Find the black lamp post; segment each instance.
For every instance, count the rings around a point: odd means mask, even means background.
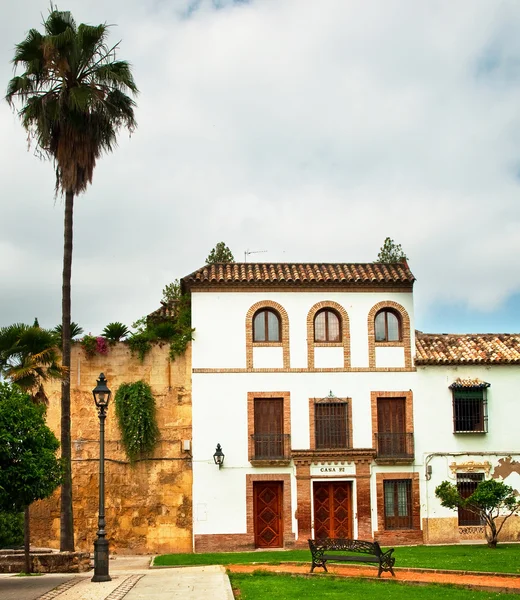
[[[223,466],[225,456],[222,450],[220,443],[218,443],[216,447],[216,450],[213,456],[215,464],[218,465],[219,469]]]
[[[94,543],[94,575],[90,581],[97,582],[112,581],[109,572],[109,555],[108,548],[109,544],[106,538],[105,523],[105,517],[104,476],[104,428],[107,410],[111,395],[105,376],[102,372],[97,381],[97,385],[92,392],[97,409],[100,422],[100,453],[99,476],[99,510],[97,538]]]

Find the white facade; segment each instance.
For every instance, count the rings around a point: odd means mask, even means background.
[[[200,288],[192,285],[192,323],[195,330],[192,352],[194,546],[196,550],[229,550],[259,546],[257,530],[264,486],[270,496],[269,485],[280,486],[281,542],[274,546],[304,546],[315,531],[319,502],[329,503],[327,494],[348,494],[349,535],[362,538],[374,537],[386,543],[459,540],[482,531],[459,530],[456,513],[441,507],[433,492],[437,484],[469,470],[491,477],[500,464],[509,484],[520,490],[520,451],[516,426],[520,413],[514,385],[520,366],[414,366],[415,340],[412,285],[374,286],[369,290],[350,286],[312,289],[267,285],[262,289],[209,284]],[[253,439],[255,398],[272,398],[283,397],[284,435],[290,436],[287,460],[255,460]],[[488,432],[480,434],[453,434],[453,396],[449,386],[459,378],[477,378],[491,385],[487,390]],[[329,396],[348,405],[349,439],[348,450],[320,451],[315,448],[313,406]],[[406,403],[406,417],[403,431],[412,442],[411,455],[383,461],[378,450],[378,401],[396,397]],[[341,344],[320,344],[309,338],[313,312],[316,305],[333,307],[349,325]],[[282,343],[269,345],[253,342],[250,325],[256,307],[274,307],[282,317]],[[376,343],[371,332],[375,307],[389,306],[400,315],[402,331],[399,343]],[[408,481],[410,520],[404,529],[387,529],[390,501],[383,496],[393,489],[394,482]],[[220,470],[212,459],[218,442],[225,453],[224,465]],[[520,527],[514,526],[509,535],[518,537]],[[396,502],[401,489],[395,484]]]

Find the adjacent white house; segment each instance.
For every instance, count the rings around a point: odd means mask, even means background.
[[[182,287],[190,291],[195,338],[192,345],[193,469],[193,511],[194,549],[198,551],[305,546],[309,537],[351,537],[391,543],[445,542],[482,536],[481,526],[472,516],[443,509],[434,495],[435,485],[448,478],[469,494],[481,477],[501,477],[520,491],[520,446],[516,429],[520,414],[515,383],[520,373],[520,336],[430,335],[415,331],[413,308],[414,277],[406,264],[297,264],[229,263],[208,265],[183,278]],[[520,519],[513,519],[505,534],[511,539],[520,539]],[[225,456],[222,467],[216,465],[213,456],[219,443]]]

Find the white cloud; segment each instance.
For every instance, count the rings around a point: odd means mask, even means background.
[[[515,263],[520,251],[520,208],[517,177],[520,161],[520,88],[518,80],[520,5],[474,1],[418,3],[411,0],[359,1],[259,0],[215,10],[211,1],[204,2],[187,18],[189,1],[116,0],[112,3],[68,1],[77,21],[118,23],[112,38],[122,38],[120,57],[131,60],[141,92],[137,114],[139,128],[130,140],[123,133],[117,152],[100,160],[91,189],[76,201],[76,229],[73,279],[75,320],[94,332],[111,320],[130,321],[155,308],[164,284],[199,267],[215,242],[225,240],[240,261],[246,249],[269,250],[251,259],[279,261],[371,261],[388,234],[403,245],[417,278],[416,313],[419,317],[437,302],[457,302],[474,309],[497,310],[510,294],[520,291],[520,272]],[[0,108],[2,201],[1,238],[33,253],[25,259],[24,274],[36,283],[49,261],[61,261],[61,204],[53,205],[53,172],[26,152],[24,134],[5,105]],[[0,74],[7,83],[12,47],[30,26],[37,26],[48,7],[35,0],[10,5],[0,30]],[[0,321],[5,324],[22,318],[12,304],[0,299]],[[9,267],[2,282],[6,289],[17,290],[19,275]],[[59,280],[46,309],[59,316]]]

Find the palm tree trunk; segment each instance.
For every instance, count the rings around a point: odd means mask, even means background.
[[[26,506],[24,513],[24,563],[25,561],[24,572],[27,573],[32,573],[32,568],[30,558],[30,513],[29,506]]]
[[[71,347],[70,325],[71,321],[71,279],[73,236],[73,209],[74,193],[68,189],[65,195],[64,244],[62,290],[62,364],[69,372],[62,381],[61,408],[61,454],[64,464],[64,474],[61,489],[60,534],[60,551],[74,551],[74,536],[72,498],[71,447],[70,383]]]

